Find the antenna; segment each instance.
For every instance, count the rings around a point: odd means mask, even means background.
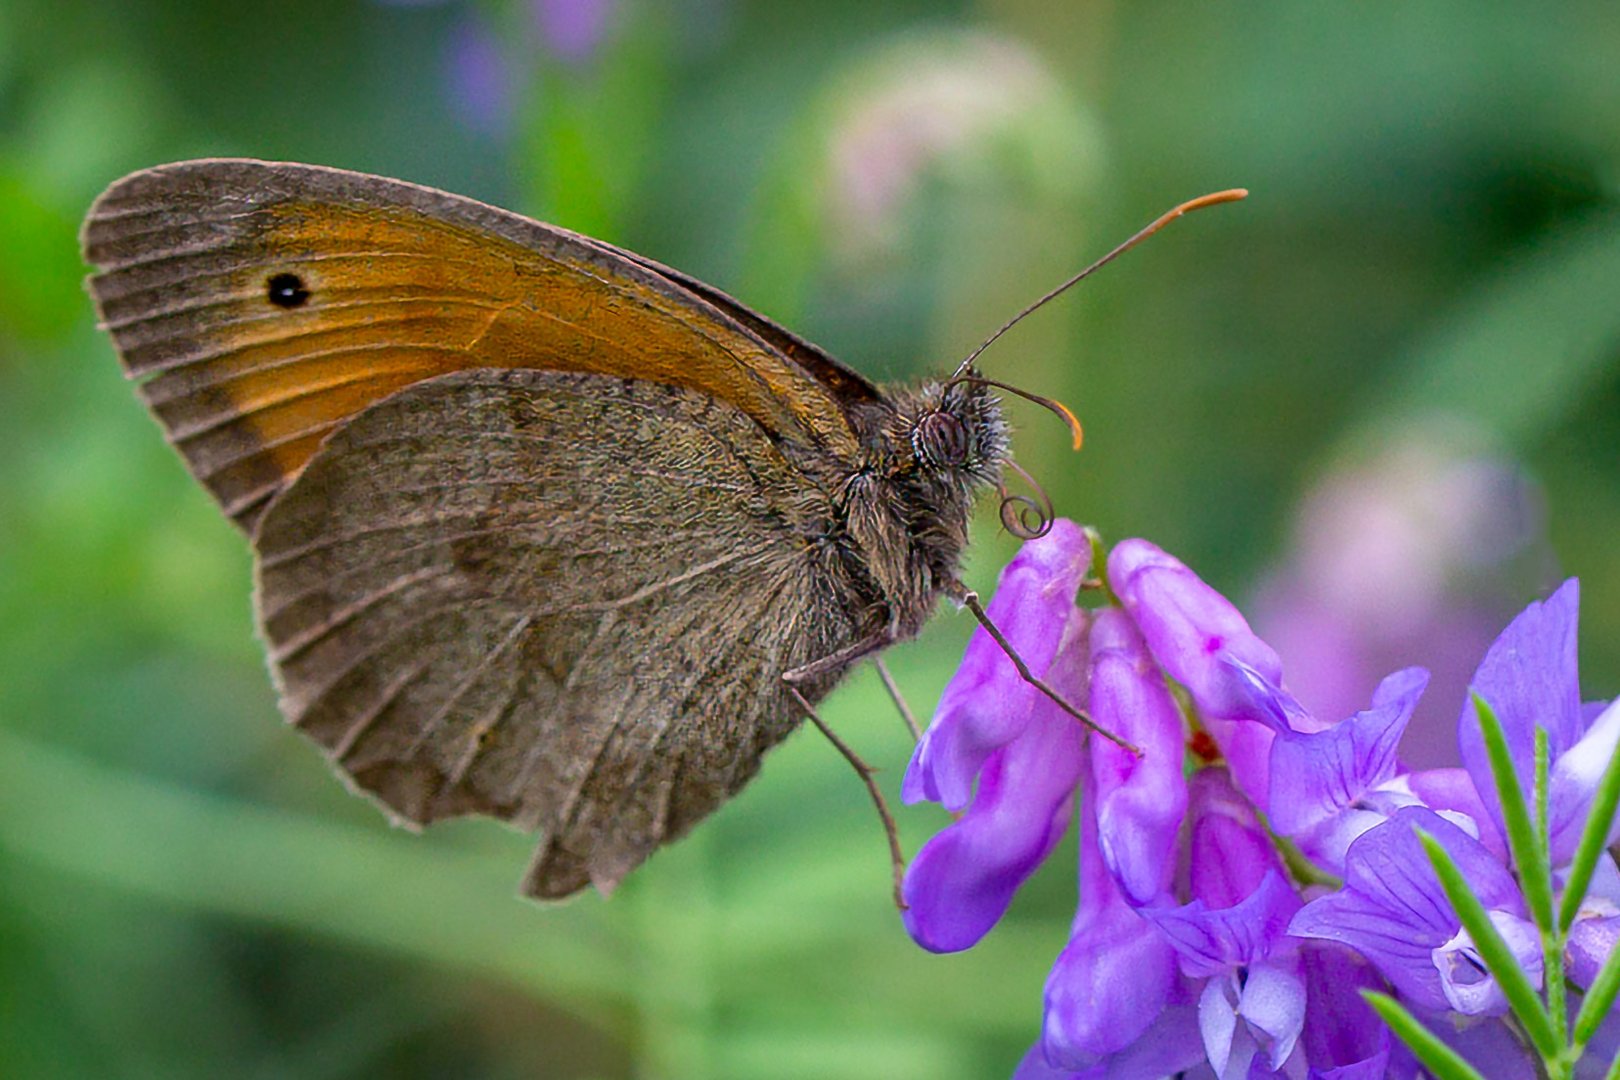
[[[946,384],[957,381],[979,356],[1002,335],[1027,316],[1182,215],[1208,206],[1241,200],[1248,195],[1247,189],[1235,188],[1208,194],[1182,203],[1161,216],[1078,273],[1030,304],[1000,327],[962,361]]]

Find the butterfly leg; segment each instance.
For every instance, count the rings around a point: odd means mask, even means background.
[[[875,780],[875,771],[820,718],[813,705],[785,675],[784,679],[789,693],[806,716],[850,764],[867,788],[882,822],[889,847],[893,880],[893,897],[897,908],[903,911],[908,907],[903,898],[903,884],[905,864],[896,824],[882,793]]]
[[[875,780],[875,771],[820,718],[814,707],[799,689],[799,684],[809,679],[841,670],[893,643],[895,637],[886,629],[834,653],[785,672],[781,677],[790,695],[805,715],[849,763],[865,785],[882,822],[890,852],[895,904],[901,911],[907,907],[903,899],[902,888],[905,865],[896,824],[883,795]]]
[[[902,719],[915,742],[921,740],[921,730],[898,685],[882,660],[880,656],[874,656],[873,663],[885,688],[901,715]]]
[[[789,670],[782,675],[783,680],[791,686],[796,686],[818,676],[838,672],[864,658],[880,651],[897,641],[890,629],[885,628],[856,643],[816,660]]]
[[[1045,681],[1033,674],[1027,664],[987,614],[977,594],[959,581],[952,580],[946,588],[947,595],[970,611],[1012,662],[1023,680],[1031,685],[1059,706],[1062,710],[1088,728],[1139,758],[1142,753],[1140,749],[1118,735],[1098,725],[1083,711],[1074,706]]]

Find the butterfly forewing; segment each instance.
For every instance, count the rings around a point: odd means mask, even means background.
[[[246,530],[332,433],[367,406],[421,380],[468,368],[524,368],[601,373],[685,386],[733,405],[777,439],[848,459],[856,447],[839,398],[862,399],[876,392],[857,375],[811,348],[798,363],[768,333],[775,327],[718,294],[708,299],[643,261],[584,238],[460,197],[397,181],[305,165],[218,160],[181,163],[134,174],[113,185],[95,204],[84,228],[85,257],[99,268],[90,288],[129,372],[194,473]]]

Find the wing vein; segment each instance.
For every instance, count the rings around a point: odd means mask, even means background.
[[[386,586],[371,591],[337,609],[319,623],[294,636],[274,644],[269,655],[276,664],[285,664],[321,640],[345,626],[377,604],[416,585],[449,576],[454,572],[453,568],[440,565],[431,565],[394,578]]]
[[[449,697],[435,710],[407,748],[402,760],[409,760],[417,756],[428,739],[432,737],[457,703],[483,676],[498,659],[510,648],[533,623],[533,618],[527,614],[517,617],[512,626],[496,645],[485,654],[463,680],[459,682]]]
[[[419,660],[406,668],[390,681],[377,701],[369,705],[350,725],[329,752],[329,760],[340,763],[345,760],[361,738],[380,717],[403,689],[423,673],[430,664],[427,660]]]

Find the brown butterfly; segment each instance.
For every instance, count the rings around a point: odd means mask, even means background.
[[[194,474],[254,543],[257,614],[284,714],[399,822],[417,825],[468,813],[488,814],[544,833],[522,887],[532,897],[565,897],[592,883],[603,891],[736,793],[852,663],[917,633],[944,592],[983,612],[956,576],[974,494],[1000,484],[1009,449],[993,384],[966,363],[948,380],[884,389],[717,290],[636,254],[461,197],[394,180],[326,168],[245,160],[200,160],[140,171],[113,184],[94,204],[82,233],[92,295],[129,375]]]

